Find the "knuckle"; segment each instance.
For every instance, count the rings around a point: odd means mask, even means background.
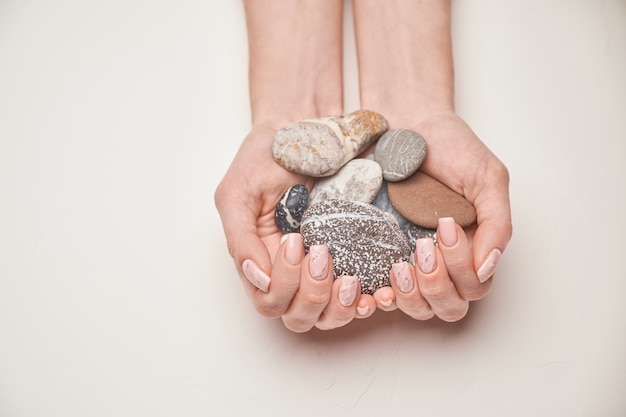
[[[420,289],[423,296],[427,299],[431,300],[436,301],[440,300],[444,298],[447,292],[447,288],[438,284],[437,286],[431,286]]]
[[[464,318],[467,314],[469,309],[469,304],[470,303],[466,302],[461,305],[455,308],[449,308],[440,314],[438,314],[439,318],[447,322],[455,322],[459,321]]]
[[[313,324],[308,321],[295,317],[291,317],[283,316],[282,319],[284,326],[289,330],[295,333],[305,333],[309,331],[313,328]]]
[[[462,298],[468,301],[477,301],[485,297],[489,292],[491,288],[492,283],[492,279],[488,279],[485,283],[475,286],[467,287],[459,290],[460,294]]]
[[[313,293],[311,294],[307,294],[306,298],[303,301],[303,306],[309,311],[317,311],[322,310],[328,303],[330,298],[330,294],[317,294]]]
[[[258,313],[264,317],[273,318],[277,318],[283,315],[286,311],[286,307],[280,303],[274,300],[264,300],[255,303],[255,307]]]

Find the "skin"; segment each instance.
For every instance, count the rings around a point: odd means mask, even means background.
[[[421,133],[428,141],[428,155],[422,169],[463,195],[474,204],[478,215],[478,225],[473,238],[455,224],[457,238],[453,245],[434,247],[435,268],[427,274],[407,263],[401,270],[414,287],[407,294],[399,290],[393,268],[390,273],[392,286],[380,289],[373,295],[361,295],[359,285],[343,285],[354,281],[347,276],[332,280],[332,259],[327,259],[327,266],[319,277],[319,260],[304,252],[300,235],[291,233],[284,239],[274,224],[274,208],[282,195],[291,185],[304,184],[311,190],[314,179],[289,172],[274,162],[271,155],[271,144],[277,129],[295,120],[342,113],[342,0],[248,0],[245,5],[249,42],[249,74],[252,127],[215,192],[215,203],[221,218],[228,247],[244,287],[258,312],[266,317],[281,318],[286,327],[295,332],[305,332],[315,327],[325,330],[343,326],[356,318],[368,318],[377,308],[387,311],[399,308],[414,319],[425,320],[437,316],[446,321],[457,321],[467,313],[469,302],[487,295],[492,280],[480,284],[476,272],[494,247],[504,251],[511,233],[507,170],[453,110],[453,77],[449,22],[450,6],[449,1],[395,1],[359,0],[354,3],[362,107],[381,112],[392,126],[411,128]],[[372,15],[377,16],[376,25],[371,25]]]
[[[477,214],[477,228],[471,237],[457,225],[458,241],[449,247],[441,244],[435,249],[437,258],[436,269],[429,274],[420,273],[419,268],[410,268],[417,289],[409,296],[400,293],[391,277],[397,307],[414,318],[429,318],[427,303],[433,314],[448,322],[458,320],[466,314],[469,302],[484,297],[491,287],[491,279],[481,283],[476,273],[494,248],[504,251],[512,233],[508,187],[509,175],[505,166],[485,145],[470,128],[454,111],[454,76],[450,27],[451,5],[449,0],[400,0],[388,2],[373,0],[354,1],[356,34],[359,63],[361,106],[383,113],[393,128],[408,128],[417,131],[426,139],[428,147],[427,158],[420,169],[436,178],[458,193],[464,195],[475,207]],[[368,16],[377,16],[376,25],[369,24]],[[393,297],[389,291],[385,289],[385,297]]]

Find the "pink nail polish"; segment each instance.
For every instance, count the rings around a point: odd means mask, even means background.
[[[351,306],[354,302],[356,298],[357,281],[358,281],[357,277],[353,276],[342,276],[339,291],[339,300],[340,304],[346,307]]]
[[[310,273],[312,277],[316,279],[321,280],[325,279],[328,273],[329,258],[329,254],[328,249],[325,245],[313,245],[309,248],[310,262]]]
[[[249,259],[245,259],[242,264],[242,269],[247,279],[255,286],[262,291],[267,292],[271,281],[270,277],[266,274],[257,266],[255,262]]]
[[[409,293],[413,290],[414,286],[414,281],[411,274],[408,264],[404,262],[392,264],[392,273],[394,277],[397,288],[403,293]]]
[[[286,240],[285,257],[288,263],[292,265],[297,265],[301,262],[303,250],[302,245],[302,236],[298,233],[291,233],[285,236],[287,236]]]
[[[458,238],[457,234],[456,223],[452,217],[446,217],[444,218],[440,218],[438,222],[439,228],[438,230],[439,232],[441,242],[443,245],[448,247],[453,246],[456,244]]]
[[[421,238],[416,241],[415,255],[417,263],[419,268],[423,273],[428,274],[434,271],[436,264],[436,257],[434,243],[433,239],[427,238]]]
[[[360,307],[362,306],[357,306],[357,314],[361,316],[365,316],[369,313],[370,309],[370,307],[368,306]]]
[[[489,279],[495,272],[497,268],[501,255],[501,251],[495,247],[489,254],[477,272],[477,275],[480,282],[483,283]]]

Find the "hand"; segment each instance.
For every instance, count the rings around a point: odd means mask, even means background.
[[[271,143],[276,132],[274,128],[255,127],[245,139],[225,176],[217,188],[215,195],[215,202],[221,217],[229,251],[234,260],[247,292],[260,314],[270,317],[281,317],[286,327],[293,331],[300,332],[308,331],[314,326],[323,329],[329,329],[345,325],[355,317],[362,318],[371,315],[375,309],[375,303],[372,296],[360,295],[360,286],[349,278],[341,277],[333,282],[333,272],[332,261],[325,247],[317,248],[305,256],[301,236],[297,234],[290,234],[281,242],[282,233],[277,229],[274,220],[275,206],[285,191],[294,184],[304,184],[311,190],[313,179],[287,171],[271,158]]]
[[[502,163],[480,140],[463,120],[453,113],[440,113],[417,122],[405,124],[422,135],[426,139],[428,146],[427,157],[421,169],[468,199],[475,207],[477,214],[477,228],[467,233],[451,219],[440,219],[438,231],[438,247],[433,247],[431,243],[420,240],[416,246],[415,268],[408,264],[397,264],[391,270],[391,281],[394,292],[393,296],[389,294],[389,289],[382,289],[374,295],[379,304],[382,297],[395,297],[395,305],[387,309],[399,308],[415,319],[427,319],[435,315],[446,321],[457,321],[467,314],[469,301],[478,300],[488,294],[492,282],[491,277],[495,271],[501,254],[505,249],[512,233],[510,206],[508,190],[509,180],[508,171]]]

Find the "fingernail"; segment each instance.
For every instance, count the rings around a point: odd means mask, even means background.
[[[428,274],[432,272],[435,268],[436,264],[436,259],[434,243],[433,239],[427,238],[423,238],[416,240],[415,254],[417,263],[419,268],[423,273]]]
[[[262,291],[267,292],[271,281],[270,277],[266,274],[257,266],[255,262],[249,259],[245,259],[242,264],[242,269],[247,279],[256,287]]]
[[[396,285],[402,293],[408,293],[412,291],[414,287],[414,281],[411,275],[409,267],[407,262],[403,262],[399,263],[392,264],[392,273],[394,276]]]
[[[482,283],[488,280],[495,272],[497,268],[501,255],[501,251],[495,247],[489,254],[477,272],[478,279]]]
[[[351,306],[354,302],[356,298],[357,281],[357,277],[353,276],[342,276],[339,291],[339,300],[340,304],[346,307]]]
[[[440,218],[438,222],[439,228],[439,234],[441,238],[441,243],[446,246],[450,247],[455,245],[457,241],[457,236],[456,223],[452,217],[447,217],[443,218]]]
[[[286,241],[285,256],[288,263],[292,265],[297,265],[301,262],[303,249],[302,248],[302,236],[298,233],[291,233],[286,235],[287,237]]]
[[[393,304],[394,300],[393,299],[389,299],[387,300],[382,300],[379,302],[381,306],[385,307],[389,307]]]
[[[320,280],[326,278],[328,271],[329,257],[328,248],[324,245],[313,245],[309,248],[310,262],[310,272],[313,278]]]
[[[362,306],[357,306],[356,311],[357,309],[357,314],[361,316],[364,316],[368,314],[370,310],[370,308],[369,306],[365,306],[361,307]]]

